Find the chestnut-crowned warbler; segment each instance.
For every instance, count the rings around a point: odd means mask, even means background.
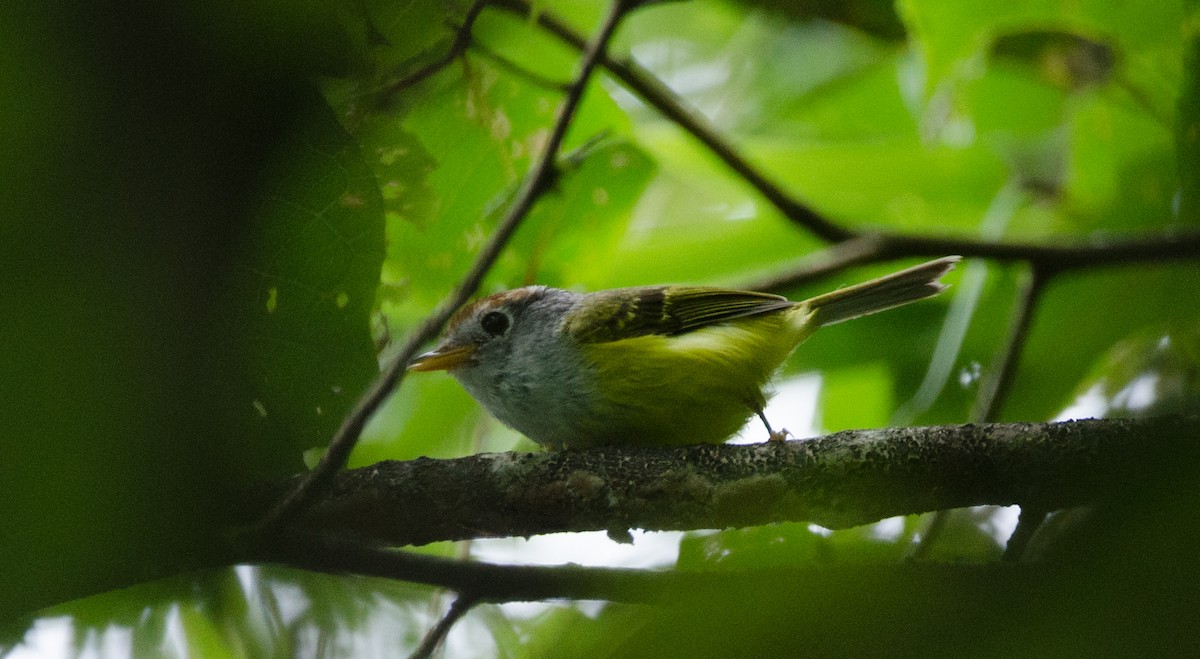
[[[752,414],[758,414],[775,440],[783,435],[772,431],[763,413],[765,384],[796,346],[820,327],[888,309],[936,295],[946,287],[938,281],[961,257],[950,256],[799,302],[771,294],[709,287],[655,286],[616,289],[584,294],[542,286],[531,286],[491,295],[464,307],[451,319],[447,333],[437,348],[416,358],[408,368],[417,371],[446,370],[498,419],[541,445],[555,448],[606,445],[673,445],[722,442],[739,429]]]

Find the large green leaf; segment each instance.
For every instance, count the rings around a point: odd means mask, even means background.
[[[283,475],[303,468],[303,450],[326,444],[352,404],[378,370],[369,324],[383,255],[383,214],[379,188],[360,151],[324,105],[314,98],[310,111],[299,120],[290,140],[277,149],[267,170],[251,233],[240,248],[225,315],[231,319],[232,344],[229,362],[239,376],[230,380],[229,412],[233,426],[244,432],[230,436],[225,448],[241,456],[248,473]]]
[[[113,62],[95,74],[110,82],[82,90],[53,76],[37,80],[44,100],[60,97],[84,117],[61,145],[33,140],[18,154],[5,154],[4,171],[22,172],[5,227],[4,279],[17,283],[5,298],[6,390],[3,497],[7,507],[0,519],[0,550],[6,557],[0,619],[40,606],[210,564],[222,553],[218,539],[237,504],[238,485],[251,478],[293,473],[302,467],[302,448],[326,442],[344,410],[376,371],[368,321],[382,257],[382,216],[377,187],[352,142],[314,89],[277,71],[268,74],[252,67],[217,75],[210,60],[184,57],[176,44],[153,43],[126,62]],[[80,61],[59,54],[60,73],[79,69]],[[26,161],[9,170],[12,158]]]

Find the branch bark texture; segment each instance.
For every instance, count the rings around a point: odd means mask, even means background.
[[[339,474],[329,491],[295,522],[309,529],[351,535],[393,545],[418,545],[436,541],[594,530],[676,530],[739,527],[784,521],[811,521],[830,528],[844,528],[898,515],[984,504],[1032,506],[1044,510],[1097,502],[1145,482],[1166,465],[1196,464],[1200,457],[1200,419],[1188,417],[990,424],[847,431],[816,439],[746,445],[701,445],[671,448],[605,448],[551,452],[483,454],[452,460],[419,459],[406,462],[384,462]]]

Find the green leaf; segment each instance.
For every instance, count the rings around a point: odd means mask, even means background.
[[[844,367],[827,370],[823,373],[821,400],[820,427],[827,431],[885,426],[895,404],[891,373],[883,361],[858,366],[848,365]],[[819,344],[811,349],[820,350]]]
[[[1186,70],[1178,102],[1179,117],[1176,125],[1175,142],[1180,179],[1180,194],[1179,215],[1184,222],[1193,225],[1200,223],[1200,26],[1196,18],[1198,13],[1196,3],[1189,3],[1190,19],[1185,28],[1185,54]]]
[[[948,81],[967,80],[980,74],[989,49],[1003,35],[1053,28],[1088,38],[1110,40],[1125,73],[1119,71],[1117,76],[1145,85],[1144,93],[1170,103],[1172,90],[1178,81],[1182,10],[1181,2],[1163,2],[1148,6],[1092,0],[1082,2],[1017,0],[1004,3],[963,3],[921,0],[904,0],[898,4],[899,11],[918,48],[925,65],[927,91]]]
[[[383,255],[383,212],[379,188],[360,151],[324,105],[314,98],[308,113],[294,131],[294,139],[276,152],[250,235],[238,254],[239,276],[231,283],[228,315],[234,321],[231,359],[241,378],[230,381],[228,408],[232,423],[244,433],[231,436],[226,446],[251,474],[286,474],[301,470],[303,450],[327,443],[350,407],[378,370],[369,324]]]
[[[1115,417],[1152,416],[1174,414],[1193,414],[1200,410],[1200,324],[1190,326],[1150,325],[1119,341],[1098,360],[1087,377],[1076,389],[1076,403],[1066,412],[1076,416]]]

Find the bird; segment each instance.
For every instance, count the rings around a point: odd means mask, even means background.
[[[443,337],[433,350],[415,357],[407,367],[414,372],[445,370],[498,420],[546,448],[557,449],[605,446],[670,446],[723,442],[757,414],[772,441],[785,438],[787,433],[773,430],[765,415],[765,386],[794,349],[819,328],[935,296],[947,287],[940,280],[962,257],[948,256],[797,302],[775,294],[714,287],[667,285],[622,288],[583,293],[537,285],[500,292],[464,306],[453,315]]]

